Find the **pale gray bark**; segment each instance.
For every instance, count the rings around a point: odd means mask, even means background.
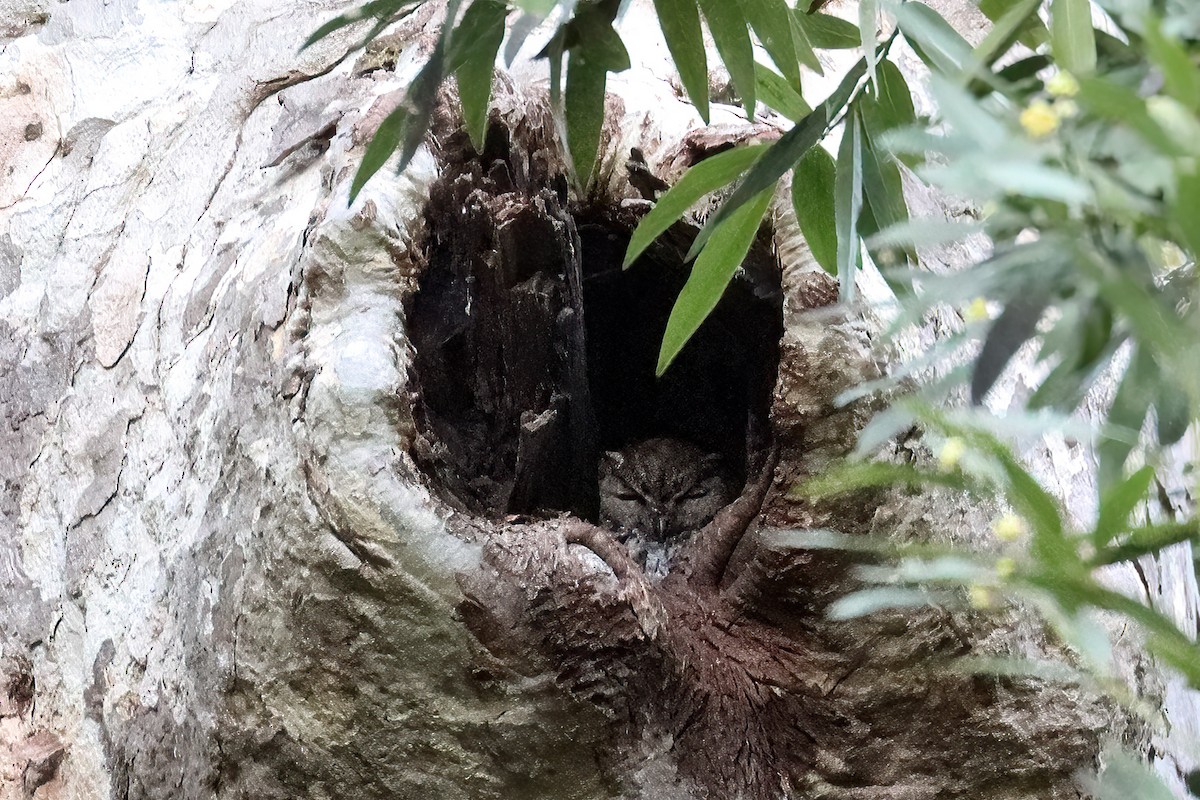
[[[403,310],[421,267],[422,209],[438,165],[424,150],[402,176],[385,168],[347,208],[348,186],[369,134],[422,63],[440,8],[429,3],[397,28],[396,70],[360,74],[354,57],[335,65],[349,34],[297,51],[312,29],[353,4],[323,0],[287,5],[260,0],[30,3],[0,4],[0,332],[0,798],[279,797],[601,798],[629,791],[649,797],[704,796],[699,787],[676,783],[675,763],[659,742],[624,777],[609,774],[610,719],[559,681],[552,663],[481,646],[460,618],[463,575],[478,579],[491,541],[468,543],[446,529],[447,508],[431,498],[409,454],[415,435]],[[831,399],[875,370],[867,320],[807,314],[804,300],[822,288],[781,203],[777,234],[789,302],[776,410],[782,436],[807,449],[800,473],[844,452],[868,410],[832,413]],[[620,200],[623,156],[638,143],[657,168],[696,119],[667,85],[664,49],[647,32],[644,6],[629,24],[646,37],[640,66],[612,86],[623,104],[605,149],[610,169],[600,192]],[[977,706],[980,727],[1042,749],[1059,772],[1119,717],[1075,689],[992,687],[999,696]],[[941,764],[914,739],[879,748],[879,785],[830,792],[827,797],[930,797],[940,786],[962,797],[1050,797],[1017,783],[967,794],[994,776],[913,772]],[[1180,549],[1113,580],[1171,610],[1194,634],[1197,594],[1189,554]],[[985,535],[986,520],[935,498],[879,508],[868,529],[928,532],[968,540]],[[945,647],[947,628],[938,619],[871,628],[878,667]],[[1167,752],[1182,752],[1198,722],[1194,696],[1141,660],[1135,647],[1123,651],[1125,669],[1146,687],[1163,686],[1174,733]],[[1063,444],[1032,456],[1076,513],[1087,514],[1082,453]],[[527,563],[529,587],[552,584],[565,571],[606,585],[603,563],[558,544]],[[984,651],[1042,652],[1037,626],[1013,619],[996,626],[962,620]],[[505,78],[498,102],[514,127],[535,100],[541,66],[522,63]],[[867,665],[846,686],[863,703],[904,694],[904,676]],[[836,523],[807,510],[784,511],[795,524]],[[997,755],[997,775],[1014,770]]]

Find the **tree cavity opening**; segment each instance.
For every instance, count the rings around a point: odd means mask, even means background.
[[[648,204],[640,201],[572,201],[558,150],[529,130],[492,125],[483,152],[477,154],[461,132],[451,131],[436,140],[444,169],[432,188],[425,215],[424,267],[408,309],[408,333],[414,350],[412,382],[417,430],[414,456],[436,494],[459,510],[486,517],[562,510],[593,521],[598,509],[597,462],[600,454],[655,435],[684,439],[721,456],[734,474],[745,477],[748,427],[753,419],[766,422],[778,366],[782,325],[780,269],[767,235],[760,236],[717,308],[660,379],[654,375],[659,347],[672,306],[692,267],[682,259],[696,234],[695,226],[679,222],[626,271],[620,267],[632,231]]]

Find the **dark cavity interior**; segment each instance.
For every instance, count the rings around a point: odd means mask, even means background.
[[[596,466],[599,454],[651,436],[681,437],[724,456],[733,471],[744,474],[749,420],[767,418],[782,328],[779,268],[766,237],[760,237],[717,308],[661,379],[654,376],[659,346],[671,308],[691,269],[682,259],[697,230],[679,223],[626,272],[620,267],[631,232],[645,207],[568,206],[565,180],[548,166],[557,162],[536,147],[518,148],[502,128],[493,127],[484,154],[477,155],[458,133],[439,141],[447,164],[427,206],[426,264],[407,319],[415,354],[413,382],[419,435],[414,455],[439,495],[458,508],[481,515],[566,511],[593,519],[597,509]]]

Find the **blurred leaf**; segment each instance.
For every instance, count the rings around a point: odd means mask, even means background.
[[[661,196],[653,208],[642,219],[631,238],[623,264],[623,269],[631,266],[650,244],[669,228],[690,208],[706,195],[734,181],[755,163],[768,149],[768,145],[750,145],[729,150],[710,157],[691,167],[676,184]]]
[[[1090,560],[1096,567],[1125,561],[1130,561],[1142,556],[1155,554],[1165,548],[1184,542],[1197,543],[1200,539],[1200,524],[1193,520],[1175,523],[1176,522],[1133,528],[1127,535],[1120,538],[1119,543],[1103,548]]]
[[[895,225],[884,228],[868,240],[867,245],[874,250],[887,247],[916,248],[943,245],[960,241],[983,230],[983,226],[979,223],[927,218],[907,219]]]
[[[557,0],[510,0],[514,5],[523,11],[531,15],[541,18],[545,18],[554,8],[557,4]]]
[[[756,62],[757,93],[760,102],[796,123],[810,113],[811,109],[799,93],[794,90],[781,75]]]
[[[1114,747],[1109,747],[1103,756],[1104,768],[1088,788],[1089,792],[1098,800],[1173,800],[1174,794],[1166,788],[1156,774],[1141,761]]]
[[[1185,154],[1178,144],[1174,142],[1150,116],[1147,111],[1145,101],[1132,90],[1108,80],[1097,78],[1081,78],[1078,99],[1082,105],[1096,114],[1127,126],[1139,133],[1149,143],[1165,154],[1178,156]]]
[[[784,0],[738,0],[745,17],[775,64],[791,86],[798,87],[800,83],[799,61],[791,26],[791,12]]]
[[[1033,51],[1049,40],[1049,33],[1041,19],[1036,16],[1029,16],[1019,33],[1020,41]],[[994,23],[998,23],[1011,8],[1013,0],[980,0],[979,9]]]
[[[793,205],[801,232],[815,259],[821,267],[831,274],[837,275],[837,238],[834,202],[835,170],[834,160],[821,146],[811,147],[796,166],[792,186]]]
[[[815,500],[833,497],[860,490],[893,487],[920,489],[932,486],[941,486],[957,489],[967,489],[966,480],[960,473],[922,470],[910,464],[870,461],[872,462],[846,463],[835,467],[793,488],[791,495]]]
[[[491,94],[495,60],[505,33],[505,22],[508,11],[504,3],[497,0],[474,0],[450,40],[449,70],[456,74],[465,123],[473,145],[477,152],[482,152],[487,122],[488,105]]]
[[[1126,459],[1135,446],[1146,415],[1153,399],[1155,369],[1152,358],[1144,347],[1134,347],[1130,363],[1123,376],[1108,412],[1107,421],[1109,429],[1097,447],[1099,458],[1099,481],[1102,492],[1120,481]],[[1119,439],[1114,433],[1120,433]]]
[[[837,162],[834,195],[838,253],[837,268],[842,300],[847,303],[854,302],[855,272],[861,250],[861,241],[858,231],[858,224],[863,202],[863,180],[862,135],[861,122],[858,114],[850,114],[847,118]]]
[[[968,70],[972,56],[972,46],[948,24],[936,11],[921,3],[903,3],[893,9],[901,30],[920,58],[932,68],[947,75],[956,76]]]
[[[1026,293],[1009,301],[989,332],[974,366],[971,385],[971,402],[976,405],[980,405],[987,393],[1016,353],[1036,332],[1036,326],[1048,304],[1049,296],[1040,291]]]
[[[998,71],[996,75],[1005,82],[1015,84],[1034,77],[1042,70],[1050,66],[1052,62],[1046,55],[1033,55],[1015,62]]]
[[[1143,40],[1150,56],[1161,69],[1168,92],[1189,110],[1196,112],[1200,107],[1200,72],[1183,46],[1175,39],[1169,37],[1163,33],[1161,25],[1155,19],[1149,19],[1146,24]]]
[[[698,0],[712,38],[748,114],[752,119],[755,112],[756,99],[755,92],[755,72],[753,48],[747,28],[747,22],[735,0]]]
[[[994,25],[987,35],[974,50],[974,57],[979,64],[989,67],[999,58],[1009,51],[1018,38],[1027,30],[1030,19],[1036,17],[1036,13],[1042,4],[1042,0],[1018,0],[997,17],[993,18]]]
[[[864,616],[887,609],[915,608],[938,604],[945,601],[946,597],[923,589],[903,587],[878,587],[858,591],[838,599],[827,608],[826,617],[832,620],[846,620]]]
[[[1077,77],[1089,75],[1096,69],[1096,44],[1092,21],[1090,0],[1052,0],[1050,26],[1052,50],[1059,65]]]
[[[788,169],[792,168],[807,151],[824,137],[828,124],[847,102],[865,72],[865,63],[860,59],[843,79],[837,88],[823,103],[770,146],[765,155],[754,164],[737,190],[706,223],[690,249],[687,258],[692,258],[705,246],[715,227],[753,196],[776,183]]]
[[[706,124],[709,120],[709,92],[708,69],[699,12],[695,0],[655,0],[655,6],[663,34],[689,99],[697,109]]]
[[[1144,499],[1154,476],[1154,469],[1149,466],[1144,466],[1132,475],[1103,491],[1096,525],[1092,535],[1092,541],[1098,547],[1102,547],[1127,528],[1130,515],[1139,502]]]
[[[1194,254],[1200,254],[1200,227],[1197,223],[1200,218],[1200,171],[1194,166],[1189,170],[1182,163],[1177,174],[1175,195],[1170,204],[1171,217],[1175,224],[1175,229],[1179,232],[1181,242]]]
[[[672,309],[664,335],[655,375],[661,376],[717,304],[756,238],[760,224],[774,194],[772,185],[735,212],[721,225],[709,246],[705,248],[693,265],[692,270]]]
[[[1182,439],[1192,421],[1192,415],[1187,396],[1175,382],[1166,375],[1159,375],[1159,392],[1155,402],[1157,439],[1160,445],[1165,446],[1173,445]]]
[[[834,16],[820,13],[807,14],[797,8],[793,13],[794,18],[812,46],[817,49],[851,49],[859,47],[862,41],[858,26]]]
[[[389,20],[396,14],[407,6],[415,5],[422,0],[373,0],[345,14],[336,17],[320,26],[305,40],[300,49],[304,49],[334,32],[348,26],[368,19]]]

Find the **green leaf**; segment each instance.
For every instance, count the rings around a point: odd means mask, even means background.
[[[782,76],[761,64],[756,63],[757,90],[759,102],[776,111],[794,122],[798,122],[812,110],[803,99],[801,95],[793,89]]]
[[[747,28],[747,23],[736,3],[729,0],[699,0],[700,7],[708,24],[708,28],[719,53],[741,98],[748,115],[753,118],[756,103],[755,92],[755,72],[753,48]]]
[[[877,43],[878,11],[878,0],[859,0],[858,7],[860,40],[863,56],[866,63],[868,78],[873,85],[876,81]]]
[[[930,486],[943,486],[956,489],[966,488],[965,478],[958,472],[937,472],[922,470],[910,464],[899,464],[887,462],[848,462],[834,467],[793,488],[792,496],[816,500],[839,496],[866,489],[901,487],[912,489],[924,489]]]
[[[510,0],[514,5],[526,13],[539,18],[545,18],[554,8],[557,4],[558,0]]]
[[[504,3],[497,0],[475,0],[467,11],[451,38],[449,69],[455,72],[467,130],[476,151],[481,153],[486,131],[488,106],[492,88],[495,60],[505,33],[505,21],[508,11]]]
[[[1134,447],[1153,398],[1154,379],[1156,370],[1149,352],[1144,346],[1133,349],[1129,366],[1126,370],[1109,410],[1107,421],[1110,429],[1097,447],[1100,463],[1099,480],[1102,491],[1120,481],[1125,461]]]
[[[791,28],[791,13],[785,0],[738,0],[743,14],[772,60],[791,86],[800,86],[800,73],[796,47]]]
[[[837,275],[837,238],[834,202],[834,191],[836,170],[833,158],[821,147],[817,146],[810,149],[796,166],[792,186],[793,205],[801,232],[815,259],[821,267],[831,274]]]
[[[819,75],[824,75],[823,68],[816,54],[805,30],[797,19],[795,13],[789,13],[788,22],[793,41],[793,46],[799,62]]]
[[[1104,546],[1126,528],[1130,515],[1138,503],[1144,499],[1154,476],[1154,469],[1149,466],[1144,466],[1132,475],[1103,491],[1097,522],[1091,537],[1094,544],[1098,547]]]
[[[990,66],[999,58],[1009,51],[1013,45],[1027,28],[1029,20],[1035,16],[1043,0],[1019,0],[994,20],[995,24],[984,39],[974,50],[974,58],[979,65]]]
[[[1187,396],[1174,381],[1170,380],[1167,375],[1160,375],[1159,392],[1155,402],[1157,436],[1160,445],[1169,446],[1178,442],[1186,432],[1192,420]]]
[[[1092,24],[1090,0],[1052,0],[1050,29],[1052,51],[1060,67],[1079,77],[1090,75],[1096,68],[1096,41]]]
[[[1099,116],[1107,118],[1131,128],[1162,153],[1174,156],[1186,155],[1182,148],[1168,136],[1148,112],[1145,101],[1133,90],[1108,80],[1096,78],[1083,78],[1079,80],[1080,88],[1078,99],[1083,106]]]
[[[1155,554],[1168,547],[1184,542],[1200,542],[1200,528],[1195,520],[1134,528],[1116,545],[1099,550],[1091,562],[1096,567],[1135,559],[1145,555]]]
[[[838,156],[835,189],[835,210],[838,250],[837,269],[843,302],[852,303],[854,299],[855,273],[861,250],[861,241],[858,231],[859,216],[862,210],[863,193],[862,132],[860,116],[856,113],[848,116]]]
[[[1200,225],[1196,225],[1200,217],[1200,171],[1194,165],[1190,170],[1181,164],[1176,179],[1176,192],[1170,203],[1170,215],[1180,240],[1192,254],[1200,254]]]
[[[351,184],[349,200],[352,204],[366,182],[382,167],[396,150],[400,149],[399,171],[405,169],[423,140],[428,129],[438,89],[443,76],[442,71],[444,60],[444,39],[441,39],[427,62],[410,85],[404,102],[385,118],[368,144]]]
[[[418,4],[419,0],[373,0],[352,11],[334,18],[323,24],[306,39],[299,49],[303,50],[341,28],[369,19],[388,20],[394,15],[407,6]]]
[[[745,258],[758,233],[759,226],[775,191],[773,186],[758,195],[732,215],[719,227],[718,234],[693,265],[692,270],[672,309],[661,346],[656,375],[661,376],[691,337],[716,306],[730,281]]]
[[[901,30],[920,58],[930,67],[947,75],[957,76],[969,70],[973,53],[971,45],[960,35],[934,10],[920,3],[905,3],[896,6],[893,10]]]
[[[1049,40],[1049,32],[1039,17],[1031,16],[1026,19],[1024,27],[1019,30],[1020,41],[1031,50],[1035,50]],[[981,0],[978,8],[994,23],[998,23],[1012,7],[1012,0]]]
[[[631,266],[650,244],[673,225],[684,213],[706,195],[734,181],[755,163],[768,149],[768,145],[752,145],[732,149],[710,157],[690,168],[679,181],[660,197],[653,209],[643,217],[631,238],[623,264],[623,269]]]
[[[917,121],[910,90],[904,77],[897,66],[889,60],[882,60],[877,66],[877,75],[875,83],[875,100],[868,120],[870,133],[876,134],[895,128],[911,125]]]
[[[1188,109],[1194,112],[1200,109],[1200,72],[1183,46],[1175,39],[1164,34],[1160,25],[1154,18],[1147,21],[1144,37],[1144,41],[1150,56],[1162,71],[1167,91]]]
[[[687,258],[692,258],[704,247],[716,226],[748,200],[775,183],[787,170],[792,168],[807,151],[824,137],[828,124],[847,102],[865,72],[865,63],[861,58],[847,74],[834,92],[819,106],[773,144],[764,156],[754,164],[737,190],[707,222],[690,249]]]
[[[812,46],[817,49],[853,49],[861,46],[862,39],[857,26],[840,18],[821,13],[807,14],[796,8],[793,12],[794,18]]]
[[[623,43],[601,7],[591,7],[588,11],[578,13],[571,23],[572,29],[569,35],[575,44],[568,50],[568,66],[567,81],[564,93],[564,112],[567,130],[568,146],[580,185],[586,185],[594,169],[604,120],[607,72],[621,72],[630,67],[630,59]]]
[[[979,405],[1012,358],[1025,342],[1035,334],[1037,324],[1048,304],[1049,296],[1044,292],[1033,291],[1018,296],[1007,303],[1003,311],[993,324],[975,363],[971,384],[971,399],[973,404]]]
[[[695,0],[655,0],[655,7],[663,34],[689,99],[700,114],[706,124],[709,120],[709,88],[707,63],[699,12]]]
[[[845,620],[868,615],[886,609],[918,608],[930,605],[944,604],[946,597],[925,589],[904,587],[877,587],[857,591],[833,602],[826,610],[826,616],[833,620]]]
[[[877,118],[878,114],[868,115],[867,109],[876,103],[860,101],[859,108],[863,130],[863,147],[862,151],[864,203],[870,208],[874,225],[869,228],[861,225],[860,236],[871,237],[881,229],[890,228],[908,221],[909,215],[903,189],[903,182],[898,166],[886,152],[880,152],[876,147],[868,121]],[[915,263],[916,251],[905,248],[902,255],[908,260]],[[871,251],[879,256],[877,264],[892,248]]]

